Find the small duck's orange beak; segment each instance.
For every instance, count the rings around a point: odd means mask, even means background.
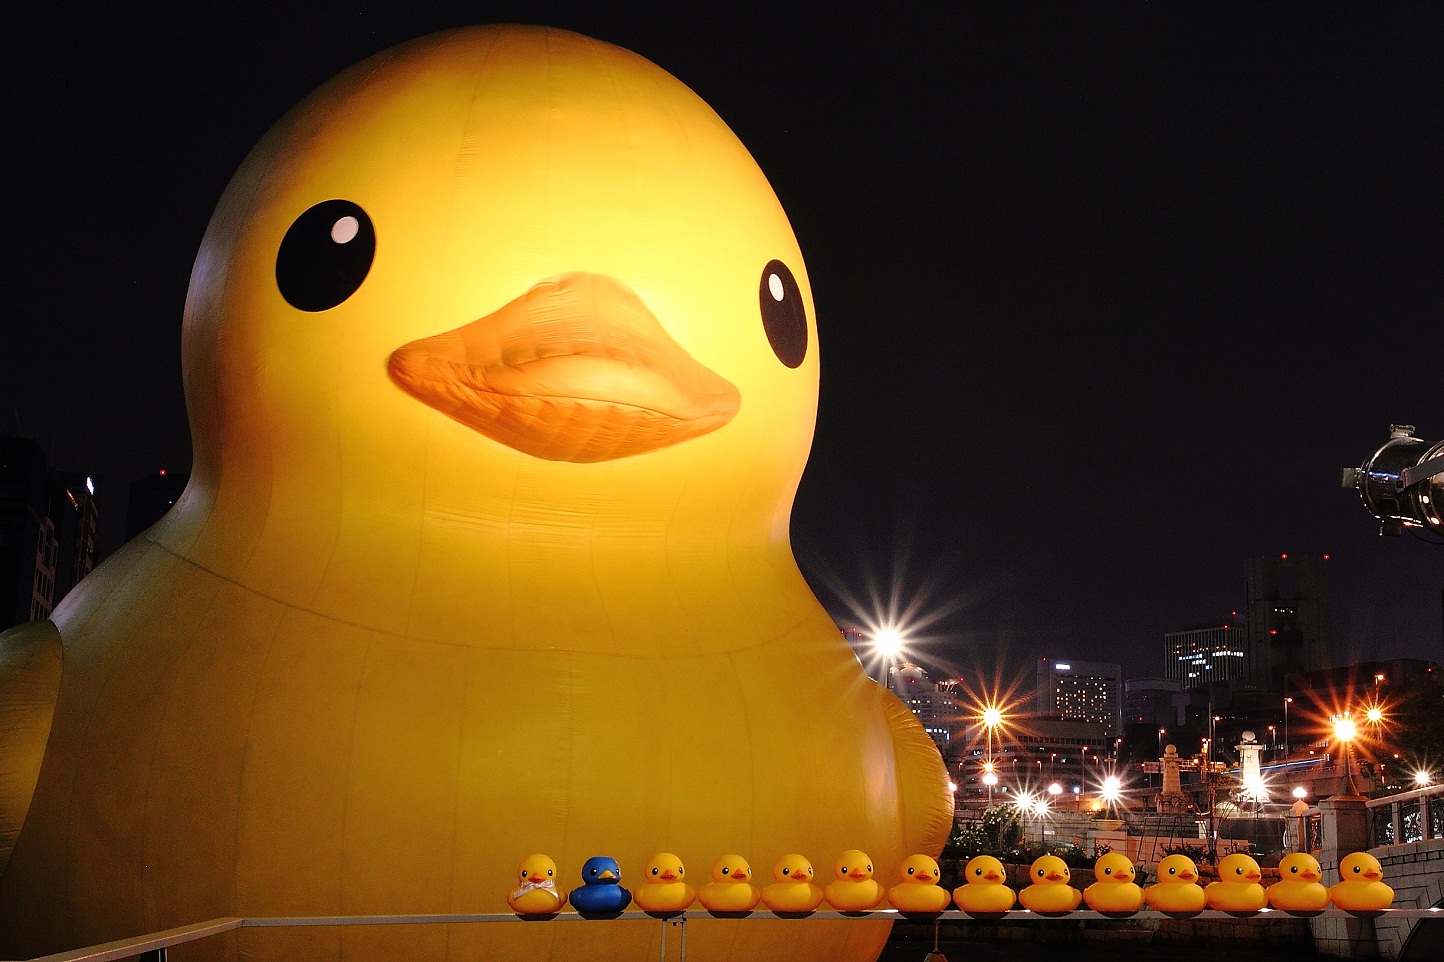
[[[1061,881],[1066,877],[1061,874],[1054,872],[1049,872],[1046,877],[1048,881]]]
[[[1003,877],[1001,874],[994,871],[989,871],[982,877],[989,882],[996,882],[1001,881]]]
[[[1185,882],[1192,882],[1196,880],[1197,876],[1191,872],[1185,871],[1179,874],[1180,879]]]
[[[601,880],[617,880],[617,875],[610,870],[606,870],[604,869],[598,877]]]
[[[924,870],[916,873],[915,880],[922,883],[930,883],[933,881],[933,877],[930,872]]]
[[[1372,881],[1379,881],[1382,877],[1382,872],[1374,869],[1368,869],[1363,873],[1364,877]]]
[[[1252,882],[1259,882],[1262,877],[1261,871],[1251,870],[1245,874],[1245,878]]]
[[[855,881],[865,880],[867,877],[867,873],[862,869],[854,869],[848,873],[848,878]]]
[[[665,881],[675,881],[678,877],[676,873],[669,869],[667,869],[661,872],[660,878]]]
[[[1306,881],[1313,882],[1319,881],[1321,874],[1312,869],[1306,868],[1301,873],[1301,878]]]
[[[545,880],[545,875],[541,873],[532,873],[527,876],[527,881],[534,883],[539,883]]]
[[[578,272],[550,277],[493,313],[449,331],[410,342],[393,351],[387,369],[394,383],[413,397],[470,428],[518,451],[548,460],[587,463],[630,457],[705,435],[728,423],[740,409],[741,395],[736,386],[692,357],[628,285],[610,276]]]

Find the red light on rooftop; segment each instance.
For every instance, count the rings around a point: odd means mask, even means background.
[[[1281,556],[1281,560],[1287,560],[1288,558],[1288,554],[1286,553],[1282,553]]]
[[[1278,634],[1278,630],[1276,629],[1270,629],[1269,634],[1272,635],[1276,635]]]
[[[167,472],[166,473],[166,469],[161,469],[157,472],[159,476],[165,476]]]
[[[1329,560],[1330,558],[1330,554],[1326,553],[1322,555],[1323,560]]]

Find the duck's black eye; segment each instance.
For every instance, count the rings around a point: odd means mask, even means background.
[[[799,287],[789,268],[779,260],[771,260],[765,267],[762,273],[759,291],[760,312],[769,342],[779,360],[789,368],[797,368],[805,358],[808,345],[808,336],[806,315]]]
[[[915,874],[915,868],[909,866],[908,870],[908,874],[911,875]]]
[[[549,869],[548,871],[547,869],[547,874],[549,877],[554,875],[554,871]]]
[[[1045,870],[1040,868],[1037,872],[1037,873],[1039,877],[1043,877],[1045,874]]]
[[[316,204],[297,217],[285,234],[277,253],[276,276],[278,288],[287,302],[302,311],[315,312],[327,310],[345,301],[361,286],[374,259],[376,238],[372,222],[364,210],[350,201],[334,199]]]
[[[1111,875],[1112,873],[1112,869],[1110,868],[1105,868],[1104,873],[1106,875]]]
[[[652,870],[652,874],[655,876],[659,874],[660,870],[659,868],[655,867]]]
[[[984,875],[983,874],[983,870],[981,868],[977,868],[976,870],[975,868],[975,875],[980,876]]]
[[[785,876],[790,875],[790,868],[784,868],[781,873]]]
[[[1175,875],[1177,871],[1177,869],[1172,867],[1168,870],[1170,875]]]
[[[1297,866],[1292,866],[1291,869],[1291,873],[1297,874],[1299,870]]]
[[[730,875],[730,868],[724,867],[722,870],[722,874],[725,876]]]
[[[1355,874],[1359,874],[1361,871],[1361,866],[1355,865],[1352,870]]]

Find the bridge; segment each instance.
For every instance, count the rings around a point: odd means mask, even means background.
[[[1311,848],[1329,877],[1336,874],[1339,860],[1350,852],[1365,849],[1378,858],[1384,870],[1385,881],[1395,889],[1395,911],[1373,920],[1331,915],[1311,920],[1310,927],[1316,946],[1321,953],[1345,957],[1377,957],[1394,962],[1431,962],[1444,959],[1444,918],[1431,917],[1427,910],[1444,908],[1444,785],[1433,786],[1373,800],[1344,796],[1327,799],[1305,814]]]

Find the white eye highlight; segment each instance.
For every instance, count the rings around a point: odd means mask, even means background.
[[[347,215],[338,219],[332,226],[330,233],[332,240],[339,244],[348,243],[356,237],[359,231],[359,222],[355,216]]]
[[[785,292],[783,283],[781,279],[776,273],[771,273],[768,279],[768,285],[769,293],[775,301],[780,302],[784,299]]]

